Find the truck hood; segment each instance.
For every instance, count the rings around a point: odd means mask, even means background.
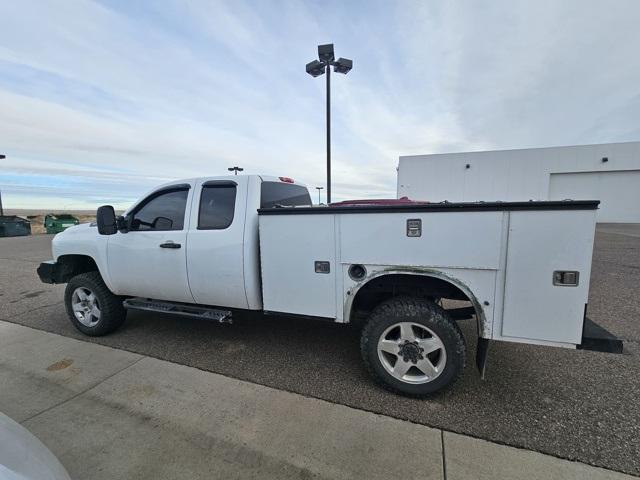
[[[94,223],[82,223],[69,227],[63,231],[55,235],[53,241],[56,241],[56,239],[69,236],[81,234],[85,234],[89,229],[93,229],[96,235],[98,234],[97,229],[97,225]]]

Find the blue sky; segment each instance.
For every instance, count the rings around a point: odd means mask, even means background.
[[[312,186],[325,184],[324,81],[307,76],[303,65],[315,58],[317,44],[334,42],[337,55],[354,59],[354,69],[347,76],[333,75],[333,170],[335,199],[394,196],[398,155],[640,140],[640,2],[633,0],[476,1],[228,1],[22,1],[0,3],[3,30],[0,39],[0,153],[7,154],[0,167],[0,187],[7,208],[91,208],[107,202],[123,208],[154,185],[174,178],[226,174],[227,166],[242,165],[246,172],[291,176]]]

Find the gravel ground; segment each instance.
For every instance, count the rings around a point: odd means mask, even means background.
[[[640,225],[598,229],[596,239],[589,305],[589,316],[625,341],[625,353],[620,355],[493,342],[490,350],[487,379],[480,381],[473,365],[475,347],[473,321],[460,322],[469,345],[469,360],[463,378],[452,388],[427,400],[416,400],[393,395],[375,386],[364,370],[359,357],[357,328],[349,326],[269,317],[258,321],[239,318],[231,325],[217,325],[195,320],[141,313],[131,314],[122,329],[112,335],[96,339],[85,337],[75,331],[66,317],[62,303],[63,286],[41,285],[34,271],[39,261],[49,258],[50,236],[41,236],[0,239],[0,319],[18,323],[67,336],[136,352],[258,383],[427,425],[633,474],[640,475],[640,295]]]

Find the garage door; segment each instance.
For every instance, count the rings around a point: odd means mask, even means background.
[[[576,199],[596,199],[601,201],[600,208],[597,215],[597,222],[609,222],[640,223],[640,169],[630,171],[589,172],[577,173],[557,173],[551,174],[549,190],[549,200]]]

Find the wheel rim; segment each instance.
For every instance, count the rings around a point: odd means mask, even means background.
[[[101,312],[97,298],[91,290],[85,287],[79,287],[74,290],[71,300],[72,309],[77,320],[82,324],[88,327],[94,327],[100,320]]]
[[[414,384],[422,384],[432,382],[442,373],[446,364],[446,349],[440,337],[432,330],[421,324],[410,322],[399,322],[387,328],[380,337],[377,345],[378,357],[386,371],[396,379],[405,383]]]

